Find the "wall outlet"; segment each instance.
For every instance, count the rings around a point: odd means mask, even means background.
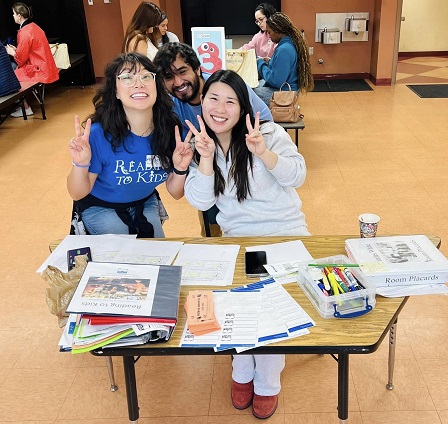
[[[93,6],[94,3],[93,0],[88,0],[88,5]]]
[[[314,54],[314,47],[309,47],[309,54],[310,56]]]

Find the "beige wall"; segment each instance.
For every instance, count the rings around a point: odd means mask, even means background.
[[[336,45],[325,45],[314,41],[315,33],[315,13],[369,12],[372,20],[374,9],[374,0],[341,0],[337,1],[325,0],[317,2],[314,0],[282,0],[282,11],[290,17],[298,29],[304,29],[307,40],[309,45],[314,47],[314,54],[311,58],[312,72],[315,74],[330,74],[369,73],[372,44],[372,30],[369,34],[369,41],[365,42],[348,42]],[[323,64],[318,64],[318,59],[323,59]]]
[[[391,79],[393,52],[393,45],[397,0],[321,0],[317,2],[313,0],[282,0],[282,11],[288,14],[298,28],[305,30],[305,34],[310,45],[314,47],[314,54],[311,58],[313,74],[371,74],[374,78],[384,80]],[[95,0],[94,6],[87,6],[87,0],[83,0],[85,4],[87,21],[92,49],[92,53],[96,77],[102,76],[105,64],[120,52],[123,36],[128,24],[141,0],[114,0],[109,4],[105,4],[99,0]],[[369,12],[373,26],[370,32],[368,42],[351,42],[338,45],[324,45],[314,42],[315,24],[315,13],[331,13],[332,12]],[[180,10],[180,0],[155,0],[154,2],[167,12],[169,19],[169,30],[177,34],[182,41],[182,28]],[[320,57],[324,60],[323,66],[316,63]]]
[[[397,12],[397,0],[375,0],[375,12],[373,24],[374,28],[372,54],[372,58],[370,68],[370,73],[378,84],[391,84],[393,65],[395,32]]]
[[[447,19],[448,19],[448,0],[403,0],[402,16],[405,16],[405,21],[401,23],[401,28],[399,48],[399,52],[445,51],[448,51]]]

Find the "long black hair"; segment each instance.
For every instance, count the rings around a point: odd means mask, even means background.
[[[129,68],[132,73],[140,67],[156,74],[155,82],[157,91],[157,95],[153,110],[154,136],[150,139],[153,154],[158,156],[164,169],[172,168],[172,154],[175,148],[174,126],[181,126],[179,121],[172,111],[173,103],[166,89],[160,70],[146,56],[136,53],[126,53],[118,56],[106,66],[104,80],[93,99],[95,110],[89,117],[92,121],[100,123],[106,138],[111,144],[114,151],[121,145],[126,149],[124,142],[125,138],[130,134],[130,127],[121,102],[116,96],[117,88],[117,77],[124,68]]]
[[[226,84],[233,89],[237,97],[241,111],[239,120],[233,128],[231,134],[230,146],[226,156],[227,161],[230,153],[232,161],[229,172],[229,179],[233,179],[236,188],[237,198],[239,202],[243,202],[247,197],[251,195],[249,182],[248,167],[252,173],[253,163],[253,157],[246,144],[245,136],[248,132],[246,124],[246,115],[249,114],[252,126],[254,125],[254,116],[248,92],[247,86],[243,80],[236,72],[229,70],[219,70],[211,75],[204,85],[202,93],[204,99],[211,85],[216,82],[220,82]],[[216,162],[217,151],[216,150],[213,165],[215,176],[215,197],[224,193],[226,182]],[[204,121],[208,135],[214,140],[216,144],[222,147],[214,132],[210,129]],[[200,155],[199,154],[195,152],[195,159],[198,164]]]
[[[296,49],[298,57],[297,64],[297,71],[299,86],[299,90],[304,93],[314,90],[314,80],[312,75],[308,45],[303,35],[293,24],[288,16],[280,12],[276,12],[268,18],[266,23],[269,28],[276,33],[288,35],[291,39],[293,44]]]

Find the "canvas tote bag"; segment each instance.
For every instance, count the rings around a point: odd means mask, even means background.
[[[292,91],[290,84],[286,82],[281,85],[280,90],[273,92],[270,102],[269,108],[273,117],[274,122],[280,122],[285,123],[296,122],[304,116],[300,114],[299,96],[297,91]],[[289,87],[289,91],[281,91],[285,84]]]
[[[258,87],[259,83],[258,80],[258,73],[255,53],[255,49],[248,50],[230,49],[226,49],[226,69],[235,71],[239,74],[248,85],[252,88]]]
[[[68,48],[66,43],[57,43],[55,44],[50,44],[50,48],[55,61],[55,63],[58,69],[67,69],[71,66],[69,57]]]

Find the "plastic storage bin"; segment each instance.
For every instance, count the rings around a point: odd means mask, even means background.
[[[316,309],[323,318],[354,318],[365,314],[369,312],[374,308],[376,301],[375,297],[376,289],[366,281],[357,268],[349,268],[350,271],[365,289],[358,290],[331,296],[325,296],[309,272],[310,268],[308,264],[312,263],[319,264],[340,264],[341,266],[352,263],[348,257],[343,255],[338,255],[304,262],[299,264],[298,275],[298,284]]]

